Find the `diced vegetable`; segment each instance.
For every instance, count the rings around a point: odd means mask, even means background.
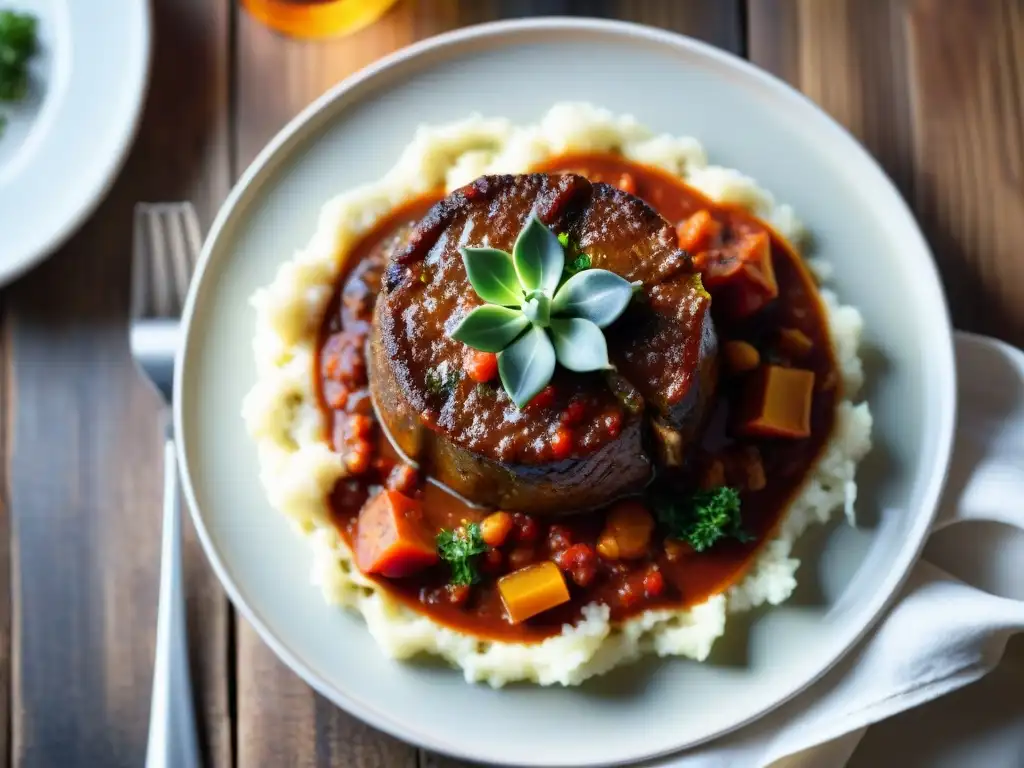
[[[480,525],[482,539],[488,546],[497,548],[503,545],[512,529],[513,525],[512,515],[504,511],[497,511],[484,518]]]
[[[549,384],[540,391],[526,406],[525,410],[539,410],[548,407],[554,402],[556,394],[556,390],[554,386]]]
[[[589,586],[597,572],[597,559],[593,549],[585,543],[578,543],[556,553],[552,558],[558,567],[570,575],[575,583],[581,587]]]
[[[571,429],[564,425],[557,427],[550,440],[553,458],[556,460],[564,460],[571,456],[573,449],[573,434]]]
[[[434,544],[423,523],[421,505],[418,501],[391,490],[383,490],[365,504],[359,514],[355,542],[355,559],[360,570],[368,574],[378,574],[391,578],[399,578],[411,575],[436,563],[438,559]]]
[[[810,418],[815,376],[813,371],[769,365],[761,367],[752,378],[745,393],[738,430],[746,435],[768,437],[805,438],[811,434]]]
[[[605,560],[619,560],[619,553],[618,542],[612,537],[602,537],[597,540],[596,549],[597,553]]]
[[[349,445],[349,449],[345,456],[344,460],[349,473],[353,475],[361,475],[366,473],[370,468],[372,464],[373,454],[373,446],[368,440],[356,438]]]
[[[539,528],[535,520],[525,513],[517,512],[513,514],[514,540],[523,543],[532,543],[537,539],[539,532]]]
[[[646,554],[654,526],[653,516],[641,502],[634,500],[627,500],[616,503],[607,515],[604,528],[598,540],[598,550],[602,550],[602,543],[606,559],[634,559],[642,557]],[[615,553],[615,557],[608,558],[605,553]]]
[[[498,377],[498,369],[497,354],[470,349],[466,354],[464,360],[464,368],[468,376],[474,381],[480,383],[487,383]]]
[[[814,346],[813,342],[801,329],[785,327],[779,330],[778,335],[778,340],[780,351],[791,358],[798,359],[808,355],[812,350]]]
[[[463,605],[467,600],[471,591],[470,585],[466,584],[456,584],[450,583],[444,586],[448,603],[455,606]]]
[[[689,218],[678,224],[676,229],[679,247],[694,255],[711,247],[713,239],[721,233],[721,224],[714,219],[708,210],[704,209],[692,214]]]
[[[564,578],[557,565],[549,560],[522,568],[499,579],[497,584],[506,611],[512,623],[520,623],[536,615],[568,601],[570,597]]]
[[[646,598],[656,597],[662,593],[664,589],[664,579],[661,572],[656,565],[652,565],[645,574],[642,582]]]
[[[732,373],[744,373],[756,369],[760,363],[760,353],[750,342],[733,340],[725,342],[723,346],[723,353],[726,365]]]
[[[701,273],[704,285],[711,294],[717,306],[734,319],[742,319],[752,315],[778,296],[778,288],[771,256],[771,241],[767,231],[760,230],[749,232],[720,247],[698,253],[694,259],[695,266]]]

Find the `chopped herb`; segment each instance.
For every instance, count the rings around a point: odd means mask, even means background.
[[[689,543],[697,553],[708,549],[724,538],[734,538],[742,542],[751,541],[752,537],[742,528],[740,495],[737,489],[727,486],[722,486],[709,490],[696,492],[688,499],[680,500],[662,496],[654,500],[654,509],[659,520],[668,530],[670,536]]]
[[[481,398],[488,397],[493,397],[495,394],[495,390],[491,387],[484,383],[478,383],[475,388],[476,395]]]
[[[592,260],[590,256],[584,253],[579,252],[578,247],[570,242],[569,234],[564,232],[557,235],[557,238],[562,245],[566,252],[567,259],[563,271],[563,279],[570,277],[581,271],[592,268]]]
[[[21,100],[27,94],[29,81],[28,64],[37,51],[37,21],[34,16],[10,11],[0,11],[0,101],[12,102]]]
[[[573,275],[592,267],[592,260],[590,256],[584,253],[579,253],[571,260],[566,265],[565,270],[568,274]]]
[[[451,571],[450,583],[457,586],[476,584],[480,579],[475,562],[476,556],[485,552],[487,548],[483,540],[479,523],[471,523],[453,530],[445,529],[438,533],[436,540],[437,551],[440,558],[449,564]]]
[[[439,368],[431,368],[426,371],[425,384],[428,392],[435,395],[449,395],[456,387],[460,377],[459,372],[454,370],[442,372]]]

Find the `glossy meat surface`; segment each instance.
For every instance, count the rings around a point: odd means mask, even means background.
[[[708,298],[694,274],[689,257],[677,248],[675,230],[643,201],[606,184],[592,184],[580,175],[485,176],[436,204],[393,253],[376,309],[369,359],[371,386],[381,420],[402,451],[427,467],[426,471],[474,503],[555,513],[587,509],[642,488],[650,479],[653,463],[646,418],[652,415],[672,430],[698,422],[714,383],[715,343]],[[578,374],[558,369],[550,398],[519,410],[495,381],[480,385],[462,372],[467,348],[448,335],[465,315],[482,302],[469,285],[459,248],[489,245],[509,252],[532,210],[557,233],[567,233],[573,248],[590,256],[592,265],[644,283],[644,293],[607,334],[612,360],[641,397],[622,397],[622,382],[612,387],[606,374]],[[553,438],[568,429],[573,446],[567,458],[554,454]]]

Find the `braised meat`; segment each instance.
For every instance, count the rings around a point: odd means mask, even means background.
[[[385,274],[370,338],[369,365],[371,388],[380,420],[398,447],[432,476],[472,502],[497,508],[554,514],[586,510],[639,490],[650,480],[656,456],[671,463],[682,460],[715,384],[716,342],[706,294],[687,254],[677,248],[676,231],[642,200],[606,184],[592,184],[580,175],[532,175],[483,177],[437,204],[395,249]],[[520,411],[495,381],[481,385],[463,372],[468,348],[448,335],[466,314],[481,303],[468,281],[459,248],[485,245],[509,251],[532,211],[556,233],[567,233],[571,247],[590,256],[592,265],[644,283],[643,293],[607,332],[609,353],[618,373],[580,374],[558,369],[550,387]]]

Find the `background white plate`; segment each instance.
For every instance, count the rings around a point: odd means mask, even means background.
[[[374,725],[431,749],[501,764],[586,765],[622,762],[669,752],[721,734],[769,710],[816,679],[865,631],[902,580],[927,533],[946,471],[954,417],[955,387],[950,329],[935,269],[919,230],[891,183],[857,143],[801,95],[737,58],[677,35],[621,23],[545,19],[490,25],[435,38],[384,60],[319,100],[285,129],[247,170],[214,224],[186,310],[186,342],[179,359],[175,414],[184,488],[204,546],[234,602],[281,658],[325,696]],[[320,204],[341,190],[376,178],[389,168],[420,122],[445,123],[474,111],[532,123],[556,100],[585,99],[619,112],[630,112],[655,130],[699,137],[714,162],[743,169],[796,208],[835,267],[835,283],[844,301],[860,306],[868,322],[865,344],[878,446],[863,466],[860,510],[869,527],[809,535],[799,591],[782,607],[737,620],[709,664],[648,660],[571,690],[516,686],[497,691],[464,683],[459,673],[439,666],[401,664],[384,659],[358,617],[325,605],[309,581],[310,554],[282,516],[272,512],[259,486],[257,460],[239,415],[240,401],[254,380],[251,344],[254,317],[246,301],[313,232]]]
[[[0,7],[32,13],[38,17],[41,51],[32,64],[32,92],[25,102],[15,105],[0,104],[0,112],[8,118],[7,129],[0,138],[0,285],[7,282],[60,246],[93,210],[112,182],[130,145],[140,113],[147,79],[150,47],[150,13],[148,0],[3,0]]]

